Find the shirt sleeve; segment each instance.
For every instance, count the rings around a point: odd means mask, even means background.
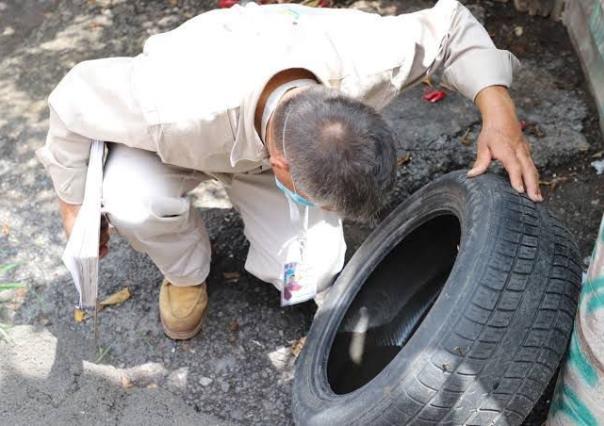
[[[37,157],[49,174],[58,197],[67,203],[79,204],[83,201],[88,159],[92,139],[123,143],[131,146],[148,149],[150,141],[148,128],[141,108],[132,92],[132,72],[133,58],[108,58],[83,62],[75,66],[62,80],[49,96],[49,106],[50,110],[49,127],[45,145],[36,151]]]
[[[433,8],[407,15],[401,15],[419,23],[419,30],[414,32],[415,53],[407,85],[411,85],[420,81],[442,67],[443,73],[443,85],[457,91],[464,96],[473,101],[479,92],[486,87],[495,85],[510,86],[513,78],[513,72],[519,68],[520,64],[517,58],[509,51],[497,49],[485,29],[465,7],[455,0],[440,0]]]

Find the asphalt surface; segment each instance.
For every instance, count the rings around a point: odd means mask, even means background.
[[[247,248],[241,221],[219,187],[211,183],[195,192],[213,244],[213,266],[209,281],[210,305],[205,327],[199,336],[187,342],[173,342],[162,334],[156,305],[161,275],[148,258],[132,250],[119,236],[112,236],[109,255],[101,263],[101,298],[128,285],[134,296],[122,305],[105,309],[99,316],[99,342],[95,345],[91,320],[77,324],[72,317],[77,293],[60,259],[65,242],[49,178],[34,157],[34,151],[43,144],[48,124],[47,95],[74,64],[86,59],[137,54],[147,36],[170,29],[215,5],[207,1],[115,1],[5,0],[0,2],[0,264],[19,263],[4,280],[21,281],[27,288],[0,293],[0,322],[11,323],[12,342],[0,342],[0,424],[180,424],[291,425],[290,400],[296,342],[308,331],[315,308],[312,303],[281,309],[277,291],[242,270]],[[539,18],[518,17],[502,5],[486,2],[472,7],[501,46],[517,53],[524,66],[516,77],[512,92],[521,118],[532,125],[527,132],[537,164],[548,179],[566,176],[557,190],[547,192],[552,207],[576,231],[584,256],[588,255],[598,222],[602,195],[579,188],[601,183],[587,163],[601,147],[592,103],[578,64],[562,25]],[[427,182],[449,171],[466,167],[473,161],[480,119],[472,103],[452,93],[435,105],[422,100],[422,86],[399,96],[383,113],[399,134],[400,171],[390,208]],[[348,223],[346,229],[350,256],[371,228]],[[386,13],[398,13],[397,3],[366,3],[356,5]],[[583,196],[592,208],[579,218],[572,209]],[[548,403],[546,397],[534,424],[541,422]],[[413,1],[406,5],[415,10],[431,2]],[[516,36],[519,24],[523,27],[523,36]]]

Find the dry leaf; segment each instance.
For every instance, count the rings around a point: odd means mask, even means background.
[[[292,344],[291,349],[292,354],[296,357],[299,355],[302,350],[304,346],[306,337],[301,337],[301,338],[297,340]]]
[[[544,186],[548,186],[553,193],[559,185],[559,184],[564,183],[569,180],[569,177],[565,177],[561,176],[560,177],[556,177],[552,179],[549,181],[542,181],[544,180],[539,181],[539,184]]]
[[[537,137],[537,138],[541,138],[545,137],[545,133],[538,123],[530,122],[529,122],[525,124],[525,126],[524,130],[530,134],[531,134]]]
[[[75,308],[74,313],[74,320],[79,323],[79,322],[83,322],[86,318],[87,316],[86,312],[78,308]]]
[[[10,231],[10,227],[9,227],[8,223],[4,223],[2,226],[2,235],[7,236],[8,236]]]
[[[471,145],[472,143],[472,141],[470,137],[469,138],[471,129],[468,128],[462,137],[460,141],[462,145],[467,146]]]
[[[224,272],[223,275],[223,277],[227,283],[231,282],[235,282],[239,280],[240,276],[240,273],[238,272]]]
[[[126,287],[114,293],[99,303],[100,306],[103,307],[110,305],[114,305],[123,303],[131,297],[131,294],[127,286]]]
[[[405,154],[407,155],[402,156],[397,159],[397,166],[399,166],[399,167],[404,165],[411,161],[411,155],[409,154]]]
[[[158,388],[158,385],[155,383],[151,383],[146,386],[147,389],[153,389]]]

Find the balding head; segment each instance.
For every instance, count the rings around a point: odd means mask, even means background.
[[[306,194],[319,205],[328,207],[347,217],[363,220],[370,219],[382,205],[393,183],[395,171],[395,154],[393,133],[382,117],[372,108],[360,102],[345,96],[335,90],[318,85],[307,89],[283,101],[276,110],[272,119],[271,136],[274,145],[288,161],[291,175],[297,189]]]

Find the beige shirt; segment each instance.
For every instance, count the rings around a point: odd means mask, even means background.
[[[442,66],[444,83],[472,100],[482,88],[493,85],[509,86],[518,60],[509,52],[496,49],[486,31],[467,9],[454,0],[440,0],[433,8],[409,14],[385,17],[355,10],[313,8],[290,4],[258,6],[254,3],[203,13],[171,31],[150,37],[145,44],[143,53],[135,57],[110,58],[81,62],[69,72],[50,95],[50,126],[45,146],[36,152],[49,173],[58,196],[69,204],[82,202],[90,140],[98,139],[156,152],[165,163],[215,174],[228,174],[259,171],[266,167],[268,154],[254,127],[254,113],[259,96],[268,80],[278,72],[290,68],[308,68],[323,84],[380,109],[400,91],[421,81]]]

